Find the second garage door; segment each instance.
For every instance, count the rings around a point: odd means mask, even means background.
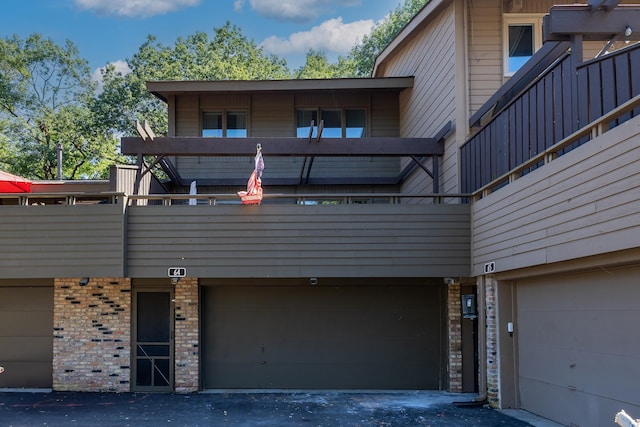
[[[439,286],[208,286],[204,289],[204,388],[392,389],[440,389],[442,385],[444,334],[443,288]]]
[[[0,377],[0,388],[50,388],[52,384],[53,308],[53,286],[0,286],[0,365],[4,367],[5,371]]]

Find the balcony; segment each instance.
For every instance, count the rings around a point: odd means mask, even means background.
[[[0,206],[3,218],[0,231],[4,237],[5,249],[0,265],[5,278],[104,277],[121,277],[156,278],[167,277],[169,267],[184,267],[189,277],[232,278],[365,277],[452,277],[468,275],[470,263],[470,204],[453,203],[468,194],[341,194],[319,195],[266,194],[264,204],[249,206],[238,205],[236,196],[209,194],[187,195],[127,195],[120,193],[60,194],[1,195],[7,205]],[[425,198],[431,203],[407,203]]]

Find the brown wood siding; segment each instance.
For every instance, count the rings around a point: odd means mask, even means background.
[[[175,112],[176,120],[176,136],[201,136],[200,113],[199,97],[194,95],[183,95],[175,97],[176,103],[175,101],[176,108]]]
[[[0,365],[5,368],[5,372],[0,375],[0,388],[50,388],[52,384],[53,340],[53,287],[51,283],[38,283],[38,281],[14,281],[0,280]]]
[[[128,214],[127,246],[129,274],[133,277],[164,277],[169,266],[186,266],[189,276],[238,278],[247,277],[423,277],[466,276],[469,272],[469,205],[355,205],[303,205],[130,207]]]
[[[270,93],[268,94],[256,94],[252,96],[251,123],[251,131],[250,136],[259,137],[296,137],[294,96],[290,94],[282,94]]]
[[[372,136],[399,136],[399,118],[398,95],[395,91],[370,94],[367,90],[345,93],[333,92],[329,93],[319,92],[296,94],[240,94],[236,95],[220,94],[203,94],[198,101],[197,96],[181,96],[176,98],[177,136],[195,136],[200,134],[200,116],[203,111],[219,109],[226,110],[240,109],[249,112],[249,135],[272,137],[284,136],[288,137],[295,136],[295,108],[362,108],[369,112],[369,129]],[[310,178],[354,178],[370,176],[395,177],[400,174],[400,162],[397,158],[367,157],[331,158],[315,158]],[[187,181],[202,179],[223,179],[249,176],[253,168],[253,157],[215,157],[181,156],[174,158],[178,172]],[[268,157],[268,146],[264,146],[263,151],[265,158],[265,186],[269,179],[298,178],[305,159],[301,157]]]
[[[399,137],[400,133],[399,114],[400,116],[399,108],[398,95],[394,93],[376,93],[371,96],[370,119],[369,129],[371,130],[370,137]]]
[[[640,173],[637,166],[640,161],[640,118],[635,118],[528,174],[474,203],[473,208],[473,275],[482,275],[485,262],[495,262],[497,272],[567,260],[637,247],[640,240],[640,211],[637,204],[640,199]]]
[[[565,425],[596,426],[614,425],[613,416],[622,409],[631,414],[640,414],[640,403],[637,392],[640,344],[637,338],[637,323],[640,313],[637,303],[640,298],[638,283],[640,267],[611,267],[580,273],[546,276],[516,281],[518,314],[515,320],[515,334],[519,347],[519,373],[518,377],[521,408]]]
[[[358,92],[345,93],[338,91],[332,92],[312,93],[299,93],[295,95],[295,108],[364,108],[368,107],[370,97],[369,93],[364,91]]]
[[[2,206],[2,220],[0,224],[0,233],[3,243],[0,266],[4,278],[34,278],[98,276],[103,277],[122,277],[124,273],[123,261],[124,257],[124,218],[122,205],[94,205],[54,206]]]
[[[503,24],[502,11],[502,0],[486,0],[481,3],[475,2],[469,2],[468,53],[469,75],[469,102],[470,116],[480,108],[503,84],[503,60],[502,31]]]
[[[448,121],[455,120],[455,56],[454,17],[453,6],[450,5],[436,15],[423,30],[396,54],[388,60],[384,70],[385,76],[400,76],[411,75],[415,76],[415,86],[401,93],[400,98],[400,134],[404,137],[434,137]],[[422,170],[418,170],[404,183],[403,192],[410,193],[419,193],[432,188],[431,180]],[[455,156],[447,157],[444,167],[446,171],[455,169]],[[405,159],[402,166],[407,166],[410,161]]]
[[[370,389],[442,389],[443,375],[445,289],[443,284],[414,280],[361,280],[354,282],[319,279],[317,286],[310,286],[308,278],[294,282],[279,283],[271,279],[250,285],[204,286],[204,318],[203,359],[205,388]]]

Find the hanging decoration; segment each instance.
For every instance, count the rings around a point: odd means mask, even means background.
[[[256,148],[257,152],[255,158],[255,167],[248,181],[246,191],[240,191],[236,194],[241,198],[243,204],[260,204],[263,197],[262,180],[262,173],[264,169],[264,161],[263,161],[261,144],[257,144]]]

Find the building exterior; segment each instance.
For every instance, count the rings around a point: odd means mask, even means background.
[[[156,138],[141,128],[140,137],[122,138],[122,153],[137,156],[136,166],[114,166],[108,183],[91,183],[81,191],[32,187],[32,193],[1,195],[3,256],[0,260],[0,362],[5,368],[0,387],[44,387],[59,390],[192,392],[204,389],[254,388],[301,389],[429,389],[479,393],[495,407],[524,409],[567,425],[605,425],[621,409],[640,414],[637,392],[639,343],[635,332],[640,258],[639,172],[640,49],[626,29],[640,12],[640,6],[594,1],[581,5],[553,5],[569,1],[431,0],[378,57],[372,79],[282,81],[148,82],[148,89],[168,104],[169,135]],[[243,206],[236,194],[247,182],[259,143],[265,160],[263,204]],[[161,183],[148,172],[154,164],[162,166],[168,178]],[[198,194],[189,191],[195,180]]]

